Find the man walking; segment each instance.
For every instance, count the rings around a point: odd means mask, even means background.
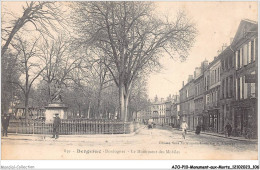
[[[2,136],[6,136],[7,138],[8,134],[7,136],[8,130],[8,129],[10,117],[5,113],[2,117],[2,127],[3,131],[2,134],[3,132]]]
[[[228,122],[226,126],[225,126],[228,136],[229,138],[230,136],[232,131],[232,127]]]
[[[60,120],[59,115],[57,112],[55,115],[53,126],[53,134],[52,138],[58,139],[59,137],[59,127],[61,123],[61,118]]]
[[[185,120],[184,120],[181,126],[182,130],[182,135],[185,140],[185,138],[186,133],[188,126],[188,125]]]

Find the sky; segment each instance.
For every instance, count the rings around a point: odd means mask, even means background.
[[[186,61],[182,62],[171,59],[168,57],[164,57],[160,60],[163,67],[159,73],[152,73],[148,78],[148,95],[151,100],[157,95],[160,98],[165,98],[171,94],[178,94],[182,86],[182,81],[187,82],[188,75],[193,74],[195,67],[198,67],[202,61],[207,60],[211,62],[215,56],[217,56],[217,51],[221,49],[222,46],[225,42],[228,46],[230,43],[230,38],[234,37],[240,22],[243,19],[250,19],[256,21],[258,20],[258,7],[257,2],[191,2],[167,2],[159,1],[155,2],[157,15],[168,15],[171,19],[176,15],[177,11],[181,10],[185,11],[187,15],[196,25],[198,32],[193,48],[192,48]],[[22,9],[20,5],[26,2],[13,2],[3,3],[2,1],[2,10],[6,7],[8,11],[10,10],[16,14],[20,13]]]
[[[228,45],[230,44],[230,38],[234,37],[240,22],[243,19],[248,19],[256,21],[258,20],[258,7],[257,2],[157,2],[159,13],[167,13],[170,17],[175,15],[177,10],[184,10],[192,21],[196,23],[196,26],[199,32],[193,47],[189,53],[188,59],[184,62],[177,61],[164,57],[161,61],[164,68],[158,73],[154,73],[149,76],[148,83],[148,95],[152,100],[156,95],[160,98],[165,98],[171,94],[178,94],[182,86],[182,81],[186,83],[189,75],[193,75],[195,68],[200,66],[201,62],[207,59],[210,63],[218,53],[224,43]]]

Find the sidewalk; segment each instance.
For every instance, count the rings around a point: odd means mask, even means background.
[[[232,136],[228,137],[223,134],[214,133],[210,132],[204,132],[202,130],[200,134],[203,135],[207,135],[219,137],[229,139],[231,140],[244,141],[256,143],[258,142],[258,139],[247,139],[243,137],[236,137]],[[164,127],[165,127],[169,130],[177,130],[181,131],[181,129],[177,128],[172,128],[172,127],[168,125],[164,125]],[[186,130],[189,132],[193,132],[195,135],[195,131],[191,130]]]

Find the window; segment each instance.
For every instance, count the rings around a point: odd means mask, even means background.
[[[205,90],[207,90],[206,86],[207,88],[207,82],[206,84],[207,80],[205,76],[204,80],[205,82],[204,81],[205,86]]]
[[[241,61],[240,52],[242,50],[238,50],[240,51],[237,51],[237,68],[241,68],[241,63],[242,65]]]
[[[244,49],[240,48],[240,53],[239,51],[240,54],[240,58],[239,56],[240,59],[239,67],[240,65],[239,69],[240,68],[243,66],[243,55],[242,50]]]
[[[251,41],[249,41],[248,44],[248,63],[251,63],[252,59],[251,54]]]
[[[232,55],[228,57],[229,59],[229,68],[232,68],[233,66],[233,56]]]
[[[210,98],[209,94],[207,94],[206,101],[207,104],[211,103],[210,102]]]
[[[239,67],[239,55],[238,51],[236,51],[235,56],[236,62],[235,60],[236,64],[236,69],[240,68]]]
[[[225,83],[223,78],[222,83],[222,98],[225,98],[225,94],[224,96],[225,92]]]
[[[226,71],[229,67],[228,61],[228,57],[226,57],[225,60],[225,69]]]
[[[227,99],[229,97],[228,92],[229,90],[228,83],[229,85],[228,78],[227,76],[225,80],[226,86],[226,88],[225,95]]]
[[[245,100],[248,96],[247,95],[247,89],[248,87],[246,82],[245,84],[245,75],[243,78],[244,92],[244,98]]]
[[[215,97],[214,101],[215,99],[215,105],[217,105],[218,99],[217,94],[218,96],[217,90],[213,93],[215,93],[214,97]]]
[[[230,84],[229,82],[230,86],[230,97],[233,97],[233,76],[230,76]]]
[[[243,47],[243,65],[247,65],[248,63],[248,58],[247,51],[248,47],[246,43]]]
[[[252,62],[255,61],[255,58],[257,54],[256,50],[258,49],[256,49],[257,45],[257,40],[255,39],[251,41],[251,52],[252,58]]]
[[[214,77],[215,75],[214,79],[214,83],[218,82],[217,81],[217,70],[214,70]]]
[[[220,81],[220,67],[218,67],[218,81]]]
[[[250,83],[250,97],[254,97],[252,98],[256,97],[255,94],[255,83]]]
[[[243,77],[240,77],[240,99],[243,99]]]
[[[250,83],[249,86],[250,84],[250,89],[249,93],[250,97],[254,97],[252,98],[256,97],[255,94],[255,83]],[[255,71],[250,74],[255,75]]]
[[[240,91],[240,78],[238,78],[236,82],[237,82],[237,100],[240,99],[241,94]]]

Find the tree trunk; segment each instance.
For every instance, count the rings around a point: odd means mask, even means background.
[[[119,94],[120,108],[120,112],[121,120],[125,122],[128,120],[128,112],[129,96],[130,96],[129,93],[129,89],[126,89],[124,85],[120,85],[122,86],[119,86]]]
[[[125,95],[125,120],[123,121],[127,122],[129,119],[129,115],[128,110],[129,112],[128,108],[129,102],[129,92],[127,91]]]
[[[25,96],[25,121],[28,122],[29,118],[28,109],[29,97],[29,93],[26,93]]]
[[[88,113],[87,117],[89,120],[90,116],[90,109],[91,103],[90,101],[88,109]]]
[[[120,110],[119,114],[122,121],[126,120],[125,119],[125,103],[124,92],[124,88],[121,84],[121,86],[119,86],[119,102]]]

